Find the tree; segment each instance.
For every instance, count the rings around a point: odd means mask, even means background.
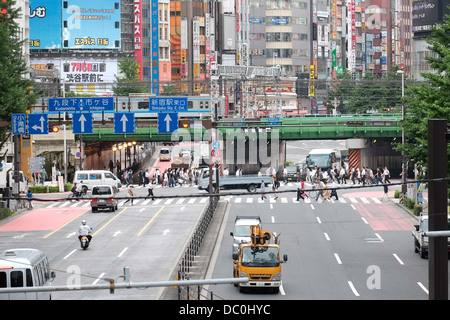
[[[369,70],[364,73],[362,79],[352,80],[351,74],[347,71],[341,76],[337,82],[333,83],[333,88],[329,93],[329,100],[333,101],[335,97],[339,101],[338,110],[344,114],[365,113],[369,110],[375,110],[392,109],[401,104],[401,76],[397,74],[397,68],[393,68],[392,70],[380,78]]]
[[[29,39],[20,39],[20,31],[17,22],[21,15],[20,8],[15,8],[15,0],[9,1],[0,1],[0,97],[0,121],[11,121],[11,113],[24,113],[35,100],[35,95],[32,94],[32,81],[24,77],[29,71],[23,56],[23,43]],[[3,126],[0,129],[0,148],[7,139],[10,134],[11,127]]]
[[[435,55],[424,58],[429,61],[430,67],[436,71],[420,73],[426,82],[417,84],[408,87],[405,92],[405,106],[406,112],[405,121],[401,124],[408,142],[404,145],[397,143],[394,149],[405,153],[407,158],[422,167],[427,168],[427,149],[428,119],[434,118],[450,120],[450,16],[446,16],[443,23],[432,29],[431,35],[427,40],[430,49]],[[450,153],[450,149],[447,143],[447,157]],[[450,161],[448,161],[448,166],[450,169]]]
[[[116,80],[113,89],[114,94],[117,96],[127,96],[131,93],[148,93],[149,91],[140,80],[138,74],[139,66],[133,57],[125,57],[118,62],[118,69],[120,77],[116,75]]]

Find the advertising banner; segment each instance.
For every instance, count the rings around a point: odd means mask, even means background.
[[[61,17],[61,1],[49,0],[34,0],[29,3],[30,13],[29,25],[30,27],[30,49],[61,49],[61,28],[62,24]]]
[[[120,25],[121,21],[120,5],[120,1],[100,0],[95,1],[87,0],[66,0],[62,9],[63,31],[63,48],[76,49],[120,49],[121,29]]]

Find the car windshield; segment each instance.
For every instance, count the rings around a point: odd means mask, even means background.
[[[169,154],[169,150],[167,149],[161,149],[160,152],[160,154]]]
[[[235,230],[234,235],[237,237],[250,237],[250,233],[251,229],[250,230],[250,225],[237,225],[235,228]]]
[[[242,257],[242,265],[246,267],[277,267],[280,263],[279,258],[278,247],[257,247],[248,246],[243,248]]]
[[[111,189],[112,188],[104,186],[106,187],[94,187],[92,191],[92,194],[95,195],[111,195]]]

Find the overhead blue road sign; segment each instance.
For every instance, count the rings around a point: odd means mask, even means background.
[[[130,133],[134,133],[135,131],[135,117],[134,113],[114,113],[114,133],[123,134]]]
[[[178,113],[159,113],[158,116],[158,133],[172,133],[178,130]]]
[[[26,133],[26,115],[24,114],[12,114],[12,131],[13,135],[25,135]]]
[[[28,134],[32,135],[39,134],[48,134],[48,114],[42,113],[35,113],[33,114],[29,114],[28,117]]]
[[[188,111],[188,102],[187,97],[149,97],[149,112],[179,112]]]
[[[114,97],[89,97],[87,98],[49,98],[49,111],[58,112],[64,112],[87,111],[114,111]]]
[[[72,116],[73,132],[74,134],[93,133],[93,115],[90,113],[74,113]]]

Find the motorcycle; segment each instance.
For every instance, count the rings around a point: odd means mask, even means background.
[[[90,242],[88,238],[86,237],[88,236],[82,236],[81,239],[81,247],[84,251],[85,250],[89,247],[89,242]]]

